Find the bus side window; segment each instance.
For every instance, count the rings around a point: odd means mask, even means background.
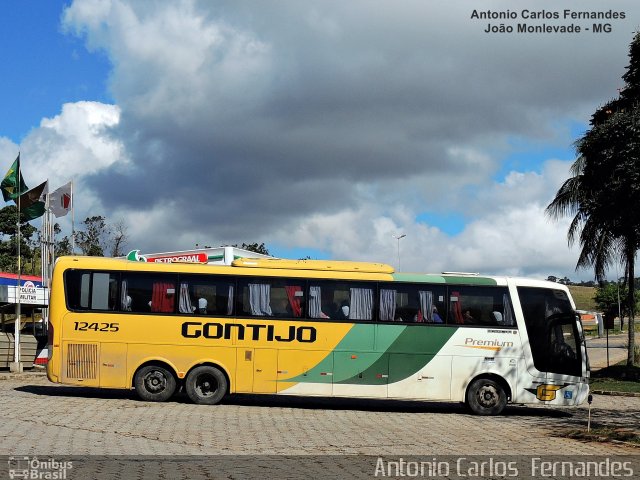
[[[458,286],[450,292],[450,300],[451,304],[449,322],[459,324],[478,326],[511,326],[515,324],[509,295],[506,287],[475,286]]]
[[[65,279],[66,289],[68,293],[68,305],[71,310],[98,310],[102,311],[113,310],[117,308],[118,273],[110,272],[96,272],[75,270],[70,270],[65,275]]]
[[[374,288],[370,283],[341,281],[318,281],[309,286],[309,305],[308,310],[310,318],[345,320],[360,320],[369,321],[373,320],[374,300]]]
[[[196,275],[180,275],[180,294],[178,306],[178,311],[180,314],[195,315],[207,315],[228,316],[233,314],[235,282],[227,277],[223,277]]]
[[[143,273],[126,273],[121,283],[121,310],[137,313],[172,313],[175,311],[176,299],[176,288],[175,275],[167,274]]]

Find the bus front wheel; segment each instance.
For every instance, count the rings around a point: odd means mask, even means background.
[[[176,389],[176,382],[175,378],[170,371],[163,367],[154,365],[148,365],[138,370],[135,375],[134,380],[134,384],[136,392],[140,398],[146,401],[151,401],[160,402],[168,400],[174,393]]]
[[[225,375],[218,368],[211,366],[200,366],[193,369],[188,375],[185,382],[185,388],[188,396],[195,404],[204,404],[213,405],[219,403],[227,392],[228,388],[228,383]]]
[[[505,391],[500,383],[488,378],[480,378],[473,381],[470,385],[467,394],[467,404],[474,413],[480,415],[497,415],[502,412],[507,402],[507,396]]]

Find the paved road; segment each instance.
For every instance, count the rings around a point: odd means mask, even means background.
[[[587,428],[587,405],[575,409],[510,406],[501,417],[486,418],[471,415],[459,404],[302,398],[243,395],[229,398],[222,406],[191,405],[186,397],[178,395],[173,401],[161,404],[141,402],[132,392],[62,386],[49,383],[41,372],[18,375],[0,374],[0,455],[63,459],[73,456],[74,466],[66,478],[142,479],[257,478],[371,478],[378,456],[392,460],[411,456],[448,461],[453,466],[461,456],[482,455],[500,456],[511,455],[632,455],[640,473],[640,449],[618,443],[587,443],[566,437],[567,431]],[[595,396],[592,408],[592,427],[637,428],[640,424],[640,397]],[[606,366],[605,339],[588,339],[591,362],[596,367]],[[610,338],[610,360],[626,358],[624,337]],[[3,460],[0,464],[0,479],[9,474]],[[95,457],[103,455],[127,457]]]
[[[470,415],[462,406],[442,403],[266,397],[249,395],[232,397],[220,406],[202,406],[189,403],[186,397],[179,396],[173,401],[162,404],[141,402],[131,392],[51,385],[43,376],[32,376],[26,380],[0,380],[0,455],[45,453],[64,455],[108,454],[112,455],[241,454],[366,454],[541,454],[560,452],[568,454],[640,452],[619,444],[589,444],[554,435],[563,429],[585,426],[587,409],[508,407],[504,416],[489,418]],[[596,396],[593,406],[593,424],[617,426],[640,425],[640,398]]]
[[[591,368],[596,369],[607,367],[607,349],[609,356],[609,365],[613,365],[621,361],[626,360],[627,356],[628,335],[625,333],[616,335],[609,335],[608,342],[608,350],[607,347],[607,339],[605,336],[601,337],[587,337],[586,341]]]

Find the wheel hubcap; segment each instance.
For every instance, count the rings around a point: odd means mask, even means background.
[[[202,396],[210,396],[214,394],[217,389],[217,383],[212,377],[207,375],[202,377],[198,379],[197,386],[198,393]]]
[[[484,407],[491,407],[495,406],[498,402],[498,394],[494,386],[486,385],[481,388],[478,393],[479,400],[480,404]]]
[[[156,393],[163,391],[166,387],[166,379],[161,373],[157,372],[152,372],[146,377],[145,384],[147,390],[151,392]]]

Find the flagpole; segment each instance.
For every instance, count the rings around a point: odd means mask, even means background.
[[[41,265],[43,286],[47,295],[47,306],[49,297],[50,287],[53,241],[53,236],[50,206],[50,195],[48,191],[45,197],[45,213],[43,217],[43,226],[41,250]],[[48,331],[48,306],[43,309],[43,331]]]
[[[21,186],[21,174],[20,163],[18,160],[17,171],[17,211],[17,246],[18,268],[16,292],[16,317],[14,325],[14,363],[11,367],[10,370],[14,372],[22,372],[22,366],[20,362],[20,334],[21,312],[21,243],[20,208]]]
[[[71,236],[72,240],[72,248],[71,253],[75,255],[75,237],[74,216],[74,206],[75,200],[74,202],[75,197],[73,191],[74,179],[73,181],[73,177],[71,181],[71,186],[70,190],[71,196],[70,203],[71,201],[71,212],[72,234]]]

